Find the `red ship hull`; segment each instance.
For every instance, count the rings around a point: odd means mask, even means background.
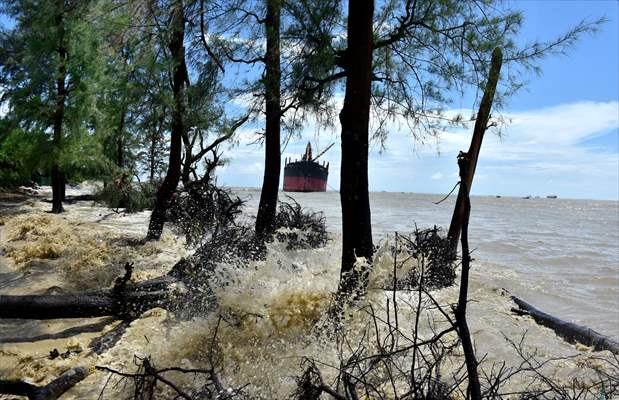
[[[284,177],[284,186],[283,190],[287,192],[325,192],[327,182],[323,180],[315,178],[297,177]]]
[[[325,192],[327,187],[328,169],[325,167],[313,161],[300,161],[287,164],[284,169],[284,179],[283,190],[287,192]]]

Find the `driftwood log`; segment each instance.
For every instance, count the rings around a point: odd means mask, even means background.
[[[512,295],[511,298],[519,308],[511,311],[521,315],[529,315],[539,324],[547,327],[551,329],[559,336],[571,343],[577,342],[590,347],[597,351],[607,350],[615,354],[619,354],[619,342],[616,341],[588,327],[565,321],[544,312],[523,300],[517,297]]]
[[[45,386],[37,386],[23,381],[15,380],[0,380],[0,393],[21,396],[27,396],[29,400],[56,400],[69,389],[85,378],[88,374],[87,370],[81,367],[77,367],[66,372]]]

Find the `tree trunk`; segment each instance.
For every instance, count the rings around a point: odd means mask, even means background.
[[[53,116],[53,139],[52,144],[56,153],[52,162],[51,170],[52,190],[52,213],[62,213],[64,210],[62,202],[64,197],[64,190],[65,182],[57,160],[62,145],[64,116],[65,110],[65,101],[67,93],[66,82],[66,67],[67,51],[64,41],[65,32],[64,23],[64,0],[58,0],[56,5],[57,9],[56,22],[58,30],[58,46],[57,51],[59,59],[58,76],[56,80],[56,105]]]
[[[117,151],[117,166],[122,168],[124,164],[124,150],[123,135],[125,127],[126,114],[126,110],[124,108],[121,112],[118,131],[116,139]]]
[[[45,386],[38,386],[22,381],[6,380],[0,380],[0,393],[5,394],[21,396],[27,396],[29,400],[55,400],[62,396],[65,392],[87,377],[89,372],[84,367],[76,367],[66,372]]]
[[[265,167],[259,207],[255,227],[257,237],[263,240],[272,234],[278,197],[281,162],[280,141],[280,121],[281,117],[280,90],[281,73],[280,60],[280,24],[281,0],[266,0],[267,10],[265,25],[267,42],[266,46],[265,63],[266,72],[264,80],[265,90],[266,115],[265,138]]]
[[[185,25],[184,20],[183,1],[176,1],[172,13],[172,33],[169,47],[174,61],[173,82],[174,106],[172,112],[171,139],[168,170],[166,176],[157,193],[154,207],[151,214],[147,237],[150,240],[158,240],[161,235],[165,221],[167,209],[180,179],[182,163],[181,157],[182,145],[182,138],[184,130],[184,123],[183,119],[185,111],[183,93],[183,88],[187,79],[185,66],[184,31]]]
[[[188,140],[186,140],[184,150],[185,148],[185,153],[184,162],[182,166],[181,181],[184,187],[187,187],[191,178],[190,176],[191,170],[191,165],[194,161],[192,153],[192,147]]]
[[[62,202],[65,202],[66,200],[66,177],[64,172],[61,172],[60,175],[60,197]]]
[[[451,250],[454,257],[456,256],[459,238],[465,213],[465,196],[469,195],[483,139],[488,123],[502,64],[502,50],[498,47],[493,51],[488,80],[484,92],[477,116],[472,139],[467,155],[469,162],[467,168],[467,174],[461,178],[461,184],[458,195],[448,234]],[[466,188],[466,194],[464,189],[462,188]]]
[[[166,308],[174,301],[178,301],[178,293],[175,288],[178,287],[179,279],[171,275],[167,275],[162,277],[127,285],[120,288],[108,289],[89,292],[52,295],[0,295],[0,319],[47,319],[70,318],[89,318],[107,316],[114,316],[123,318],[129,315],[139,315],[146,310],[156,307]],[[177,269],[181,268],[183,260],[181,261]]]
[[[512,309],[513,312],[522,315],[529,315],[539,324],[547,327],[551,329],[559,336],[571,343],[579,343],[592,347],[597,351],[609,351],[619,356],[619,343],[611,338],[601,334],[590,328],[559,319],[540,310],[532,305],[517,297],[512,295],[511,299],[518,305],[519,309]]]
[[[52,196],[52,213],[60,213],[64,212],[64,209],[62,201],[62,186],[63,182],[61,174],[59,168],[58,163],[54,161],[52,165],[51,172]],[[54,141],[54,145],[58,143],[57,141]]]
[[[468,300],[468,286],[471,257],[469,253],[468,236],[468,225],[470,213],[470,201],[467,188],[465,187],[463,198],[463,203],[462,236],[461,240],[462,244],[462,266],[460,287],[458,304],[455,311],[456,324],[459,336],[461,340],[464,354],[468,377],[468,391],[472,400],[481,400],[481,388],[477,368],[478,364],[473,346],[469,329],[466,317],[466,308]],[[460,171],[460,176],[463,178],[467,173],[467,169],[470,164],[465,156],[458,160]],[[466,181],[461,184],[466,186]]]
[[[357,257],[364,257],[371,262],[373,250],[370,207],[368,188],[368,153],[373,41],[373,17],[374,5],[373,0],[354,1],[348,3],[348,46],[344,58],[347,79],[344,104],[339,116],[342,128],[341,138],[342,147],[340,193],[342,212],[342,255],[339,293],[349,294],[361,284],[361,291],[365,289],[366,272],[352,270]]]
[[[149,152],[149,181],[152,185],[154,182],[155,168],[156,162],[156,158],[155,160],[156,154],[156,147],[157,137],[158,135],[152,132],[151,137]]]
[[[172,290],[151,291],[145,290],[116,294],[111,290],[74,294],[46,295],[30,295],[16,296],[0,295],[0,303],[3,307],[0,311],[0,318],[23,319],[39,319],[78,318],[91,318],[105,316],[113,316],[122,317],[127,313],[138,315],[147,310],[158,306],[165,307],[167,303],[166,299],[171,294]]]

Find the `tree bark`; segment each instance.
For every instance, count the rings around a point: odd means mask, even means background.
[[[470,212],[470,200],[468,194],[468,188],[465,187],[463,191],[464,195],[463,206],[462,233],[461,237],[462,247],[462,266],[460,287],[458,304],[455,313],[456,324],[459,336],[462,343],[468,377],[468,389],[471,399],[476,400],[481,400],[481,388],[477,368],[478,364],[472,342],[471,337],[466,318],[466,308],[468,300],[468,287],[470,264],[471,259],[469,251],[468,238],[468,227]],[[464,179],[467,173],[467,169],[470,164],[469,160],[464,156],[458,160],[461,179]],[[466,182],[463,181],[461,185],[466,186]]]
[[[56,400],[72,387],[84,379],[88,375],[88,371],[81,367],[77,367],[66,372],[56,379],[44,386],[37,386],[22,381],[10,380],[8,381],[0,380],[0,393],[5,394],[21,396],[27,396],[29,400]]]
[[[154,180],[156,160],[156,145],[157,141],[158,133],[152,132],[150,137],[151,141],[150,140],[149,157],[149,183],[153,184]],[[156,129],[156,125],[152,128]]]
[[[117,166],[121,168],[124,166],[124,150],[123,135],[125,127],[126,113],[126,109],[123,108],[121,112],[118,130],[116,140]]]
[[[553,330],[558,335],[571,343],[577,342],[592,347],[597,351],[607,350],[619,356],[619,342],[597,332],[590,328],[562,320],[546,313],[538,309],[532,305],[515,296],[511,296],[511,299],[518,305],[519,309],[512,309],[512,311],[522,314],[531,316],[538,324],[545,326]]]
[[[267,44],[265,58],[265,66],[266,72],[264,80],[265,90],[265,111],[266,115],[265,138],[265,165],[263,181],[259,206],[255,227],[257,237],[264,240],[272,234],[274,225],[278,195],[281,164],[280,139],[281,121],[282,113],[280,99],[281,95],[280,90],[281,73],[280,58],[280,26],[281,0],[266,0],[267,10],[265,25]]]
[[[174,106],[172,112],[171,135],[171,141],[167,174],[157,193],[154,207],[151,214],[147,237],[150,240],[159,240],[165,223],[166,213],[173,195],[178,185],[181,175],[182,162],[181,157],[183,132],[185,128],[183,119],[185,111],[183,89],[188,77],[186,76],[184,38],[185,24],[183,6],[183,1],[175,1],[172,11],[172,33],[169,47],[174,61],[173,82]]]
[[[105,316],[115,316],[123,319],[125,311],[137,315],[147,310],[158,306],[165,307],[165,300],[171,291],[144,291],[130,292],[119,295],[110,290],[96,292],[73,294],[47,295],[28,295],[18,296],[0,295],[0,304],[2,308],[0,312],[0,318],[21,319],[37,319],[42,320],[64,318],[91,318]]]
[[[115,316],[121,318],[139,315],[150,308],[161,307],[166,308],[176,297],[172,296],[175,291],[174,286],[180,281],[170,275],[159,278],[129,285],[121,289],[109,289],[90,292],[52,295],[0,295],[0,319],[31,319],[88,318],[107,316]]]
[[[191,163],[194,161],[192,157],[192,148],[185,143],[184,149],[185,151],[184,162],[182,166],[181,181],[184,187],[187,187],[191,178],[190,176],[191,172]]]
[[[58,75],[56,81],[56,104],[53,116],[53,137],[52,144],[56,153],[52,162],[51,170],[52,192],[52,213],[62,213],[64,210],[62,202],[64,197],[64,188],[65,184],[63,175],[57,160],[62,144],[63,132],[63,126],[65,110],[65,101],[67,93],[66,82],[66,67],[67,51],[65,43],[64,10],[64,0],[57,0],[57,8],[56,21],[58,32],[58,44],[57,51],[59,60]]]
[[[348,3],[348,47],[344,57],[344,61],[347,79],[344,104],[339,116],[342,128],[341,138],[342,148],[340,193],[342,212],[342,255],[339,293],[349,293],[360,285],[364,290],[366,273],[353,270],[356,257],[364,257],[371,262],[373,250],[370,207],[368,188],[368,159],[369,123],[372,68],[373,22],[374,0],[353,1]]]
[[[457,252],[458,242],[464,218],[465,210],[465,197],[469,196],[478,159],[484,135],[487,128],[492,105],[494,98],[502,64],[502,53],[501,49],[497,47],[493,52],[488,79],[480,105],[475,124],[472,140],[467,154],[469,162],[467,168],[467,174],[461,178],[461,184],[455,206],[448,233],[452,253],[455,258]],[[462,189],[466,187],[466,192]]]
[[[64,212],[64,209],[62,201],[62,187],[63,183],[62,176],[59,169],[58,163],[55,161],[53,161],[51,172],[52,196],[52,208],[51,212],[56,214]],[[58,143],[57,141],[54,141],[54,145]]]

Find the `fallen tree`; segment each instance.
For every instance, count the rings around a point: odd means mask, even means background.
[[[45,386],[37,386],[23,381],[15,380],[0,380],[0,393],[21,396],[27,396],[29,400],[56,400],[69,389],[85,378],[88,374],[87,370],[81,367],[77,367],[66,372]]]
[[[547,327],[553,330],[558,336],[571,343],[580,343],[591,347],[597,351],[602,351],[607,350],[615,354],[619,354],[619,342],[615,341],[607,336],[603,335],[588,327],[580,325],[557,318],[540,310],[523,300],[517,297],[512,295],[511,298],[519,308],[517,309],[512,309],[512,312],[522,315],[529,315],[539,324]]]
[[[126,273],[122,278],[118,278],[113,288],[81,293],[28,295],[0,295],[0,319],[30,319],[89,318],[107,316],[115,316],[121,319],[133,319],[149,309],[157,307],[167,308],[183,291],[183,286],[178,276],[174,277],[169,275],[132,284],[128,284],[132,274],[132,265],[128,263],[125,267]],[[184,265],[188,262],[183,259],[176,265]]]
[[[123,319],[130,314],[139,314],[151,308],[159,306],[165,307],[172,291],[168,288],[156,291],[152,291],[134,288],[129,288],[121,293],[116,293],[112,290],[105,290],[93,292],[55,295],[24,295],[18,296],[0,295],[0,318],[23,319],[88,318],[113,315]]]
[[[186,235],[192,235],[195,241],[203,237],[202,244],[190,257],[179,260],[166,275],[141,282],[131,283],[133,268],[129,262],[125,266],[126,272],[123,277],[119,277],[112,288],[79,293],[27,295],[0,295],[0,319],[33,319],[88,318],[112,316],[125,320],[133,320],[147,310],[158,307],[181,312],[187,311],[187,304],[191,304],[191,312],[212,309],[216,300],[211,296],[210,283],[211,276],[218,263],[224,262],[243,266],[250,260],[260,259],[266,255],[266,249],[261,242],[256,240],[254,232],[249,225],[235,224],[235,217],[239,214],[242,201],[209,184],[201,187],[204,191],[202,198],[211,198],[210,202],[193,201],[193,207],[198,208],[199,204],[218,205],[208,212],[196,213],[201,222],[199,231],[188,231],[190,224],[181,225]],[[326,230],[323,216],[283,203],[283,209],[278,216],[282,228],[304,230],[308,234],[302,236],[315,240],[304,240],[304,247],[322,247],[326,241]],[[293,209],[295,219],[284,213],[286,209]],[[296,219],[303,221],[302,225],[295,225]],[[289,241],[290,237],[284,236],[283,240]]]

